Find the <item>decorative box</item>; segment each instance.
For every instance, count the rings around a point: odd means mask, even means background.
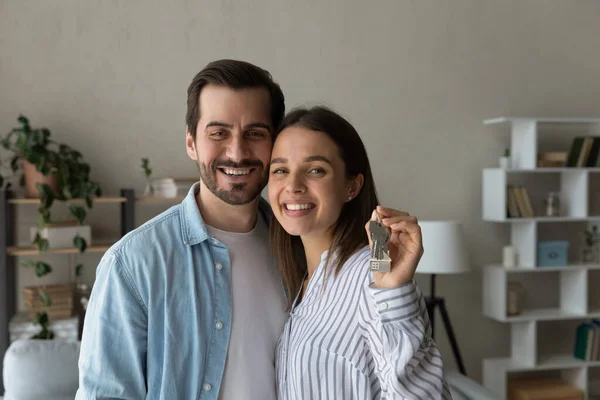
[[[48,240],[49,244],[49,248],[69,248],[74,247],[73,239],[78,235],[85,239],[89,247],[91,244],[91,227],[88,225],[81,225],[76,221],[66,221],[62,222],[47,224],[42,230],[35,227],[30,227],[30,239],[33,242],[38,231],[42,237]]]
[[[539,241],[537,248],[537,265],[541,267],[562,266],[566,266],[568,263],[567,259],[569,244],[567,241]]]

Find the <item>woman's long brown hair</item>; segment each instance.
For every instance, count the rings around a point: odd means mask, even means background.
[[[331,268],[338,274],[345,262],[357,251],[368,244],[368,240],[364,227],[378,203],[378,199],[369,161],[365,147],[358,133],[348,121],[333,111],[323,106],[296,109],[286,115],[275,135],[275,139],[286,128],[296,126],[324,133],[334,141],[338,148],[341,158],[344,163],[347,177],[352,178],[359,174],[363,174],[364,182],[360,191],[352,200],[344,204],[333,231],[333,240],[327,256],[326,267]],[[288,306],[291,306],[295,296],[301,286],[307,270],[307,263],[304,248],[299,236],[293,236],[287,233],[278,221],[273,217],[270,230],[272,246],[275,258],[282,273],[282,277],[288,294]],[[335,254],[334,263],[329,267],[330,255]]]

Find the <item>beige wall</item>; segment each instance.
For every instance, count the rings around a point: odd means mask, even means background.
[[[482,125],[482,119],[499,115],[572,116],[600,116],[599,1],[497,1],[465,0],[443,1],[369,1],[313,0],[302,1],[222,0],[156,2],[123,0],[101,2],[65,0],[50,2],[5,0],[0,3],[0,129],[7,131],[15,124],[18,113],[29,115],[33,124],[49,126],[55,138],[80,149],[92,166],[94,175],[109,195],[128,185],[141,190],[144,182],[138,167],[140,157],[150,157],[157,176],[193,176],[196,169],[184,153],[184,121],[187,85],[195,73],[211,60],[226,57],[249,60],[269,69],[285,91],[288,107],[319,102],[332,105],[356,125],[368,148],[382,202],[426,219],[447,218],[464,220],[475,269],[471,275],[439,279],[439,293],[445,296],[470,375],[480,380],[482,357],[507,355],[509,350],[508,327],[485,319],[481,314],[480,265],[499,260],[500,248],[508,237],[505,227],[481,223],[481,168],[494,165],[508,137]],[[97,210],[98,236],[115,235],[119,215],[107,205]],[[443,330],[439,330],[438,341],[448,366],[455,365]],[[97,257],[87,260],[86,279],[92,280]],[[31,282],[30,272],[21,271],[20,284]],[[34,220],[31,211],[21,211],[22,221]],[[418,277],[424,291],[430,290],[426,277]],[[52,277],[58,279],[66,275],[63,268]]]

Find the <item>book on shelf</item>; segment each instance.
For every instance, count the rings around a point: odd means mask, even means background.
[[[587,167],[589,168],[600,167],[600,136],[580,136],[573,139],[567,158],[566,167],[575,167],[582,168]]]
[[[586,361],[596,361],[600,360],[600,320],[594,320],[582,323],[577,327],[575,340],[574,353],[574,357]]]
[[[521,185],[507,185],[507,197],[506,201],[507,207],[507,216],[510,218],[534,218],[534,213],[530,199],[526,189]]]

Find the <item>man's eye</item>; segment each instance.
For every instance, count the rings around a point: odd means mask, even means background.
[[[257,137],[259,138],[264,137],[267,135],[263,132],[259,131],[252,131],[248,132],[248,135],[252,137]]]
[[[214,131],[216,132],[212,132],[210,136],[213,137],[220,137],[224,135],[224,132],[220,131]]]
[[[314,168],[309,171],[309,174],[313,174],[313,175],[317,174],[321,174],[325,172],[323,169],[319,168]]]

